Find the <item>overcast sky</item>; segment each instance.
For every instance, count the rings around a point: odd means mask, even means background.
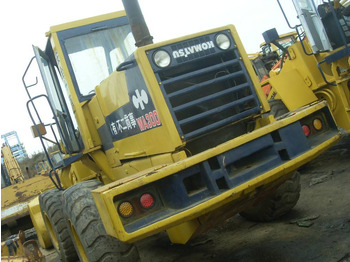
[[[0,1],[0,27],[1,31],[0,52],[0,84],[1,92],[0,111],[1,115],[0,134],[16,130],[29,155],[42,150],[38,139],[33,139],[30,130],[31,122],[26,109],[27,96],[22,83],[22,76],[33,54],[32,45],[38,46],[44,50],[46,42],[45,32],[49,30],[50,26],[111,12],[118,11],[123,9],[121,0],[62,0],[58,1],[42,0],[13,0],[9,1]],[[174,1],[166,0],[138,0],[151,34],[154,38],[154,42],[157,42],[229,24],[235,25],[247,52],[252,53],[258,51],[260,43],[263,42],[262,32],[275,27],[280,34],[291,31],[287,26],[276,0],[252,0],[248,1],[228,0],[178,0]],[[292,11],[290,17],[295,18],[293,7],[289,5],[286,11]],[[289,0],[281,0],[281,2],[292,2]]]

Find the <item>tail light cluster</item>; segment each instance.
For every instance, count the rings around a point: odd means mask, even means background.
[[[155,193],[146,191],[142,193],[134,195],[133,196],[124,198],[118,201],[116,201],[117,210],[120,216],[125,219],[132,218],[138,218],[144,215],[150,211],[156,210],[160,205],[158,198],[157,198]]]
[[[306,137],[313,136],[311,135],[317,134],[323,131],[327,128],[326,122],[322,116],[323,115],[319,115],[306,119],[302,124],[302,128]]]

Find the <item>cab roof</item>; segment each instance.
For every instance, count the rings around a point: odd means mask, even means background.
[[[98,22],[126,16],[126,12],[124,11],[117,11],[119,12],[114,12],[106,14],[96,16],[65,23],[58,25],[52,26],[50,27],[50,31],[46,33],[46,36],[50,36],[53,33],[82,26],[95,23]]]

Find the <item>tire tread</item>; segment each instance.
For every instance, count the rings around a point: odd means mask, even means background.
[[[39,201],[43,218],[45,214],[50,222],[55,235],[56,235],[59,250],[55,250],[59,253],[60,260],[66,262],[73,262],[77,261],[78,257],[73,244],[72,240],[69,235],[67,222],[63,212],[62,197],[62,192],[57,189],[52,189],[47,191],[46,191],[39,196]],[[48,226],[44,218],[46,229],[48,230]]]
[[[98,212],[94,201],[90,191],[102,185],[102,183],[96,180],[89,180],[75,185],[65,191],[63,197],[66,215],[70,217],[71,222],[75,229],[77,234],[79,237],[89,261],[94,262],[121,261],[139,261],[139,255],[135,245],[124,243],[113,237],[107,235]],[[71,231],[68,232],[72,235]]]
[[[240,213],[240,215],[247,219],[252,221],[267,222],[274,220],[284,215],[290,211],[296,204],[299,200],[301,187],[300,180],[300,175],[296,170],[292,177],[278,187],[274,193],[251,208]]]

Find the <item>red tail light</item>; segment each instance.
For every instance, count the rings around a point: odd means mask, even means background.
[[[309,127],[310,126],[304,125],[303,124],[302,128],[304,132],[305,135],[308,136],[310,135],[311,131]]]
[[[154,199],[152,195],[148,193],[144,193],[140,198],[140,203],[142,207],[147,208],[151,208],[154,204]]]

